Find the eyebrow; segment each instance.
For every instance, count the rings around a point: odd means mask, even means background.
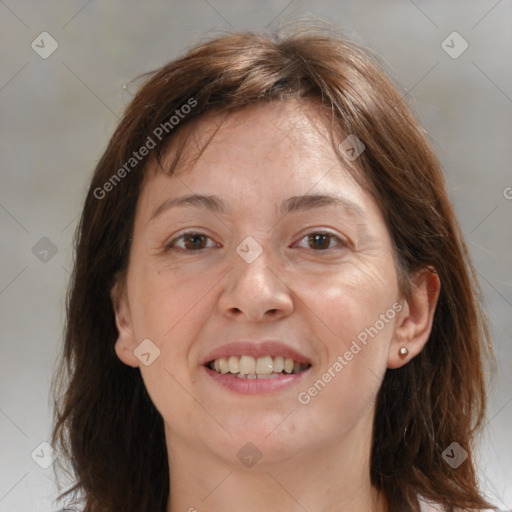
[[[289,213],[297,211],[305,211],[316,208],[330,206],[334,206],[341,207],[350,212],[355,214],[363,219],[366,219],[366,215],[360,206],[345,197],[339,196],[334,196],[322,194],[308,194],[304,195],[291,197],[282,203],[280,209],[281,213]]]
[[[341,207],[350,212],[355,214],[363,219],[367,219],[364,211],[355,203],[344,197],[321,194],[305,194],[307,195],[293,196],[287,199],[282,202],[279,209],[280,213],[284,214],[301,211],[305,211],[320,207],[335,206]],[[167,199],[156,208],[151,215],[150,221],[165,211],[177,207],[192,206],[198,208],[217,213],[226,213],[229,209],[225,201],[214,195],[201,195],[193,194],[175,198]]]

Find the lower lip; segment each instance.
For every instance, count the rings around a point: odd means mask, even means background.
[[[208,375],[214,380],[231,391],[241,394],[260,394],[276,392],[290,387],[300,382],[309,371],[311,367],[297,374],[284,374],[275,378],[265,379],[255,379],[239,378],[230,374],[222,374],[205,367],[204,367]]]

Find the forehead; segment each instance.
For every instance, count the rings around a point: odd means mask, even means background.
[[[321,154],[333,158],[326,108],[315,101],[288,100],[284,101],[263,102],[247,106],[233,112],[220,113],[213,110],[194,120],[190,127],[186,127],[183,134],[178,133],[164,153],[168,156],[175,154],[178,147],[183,146],[183,158],[178,165],[178,174],[186,172],[195,164],[198,157],[206,157],[210,162],[214,160],[225,161],[229,158],[244,157],[251,153],[250,160],[275,158],[288,151],[288,156],[295,160],[307,157],[317,157]]]
[[[162,166],[152,161],[140,198],[141,211],[147,216],[152,205],[160,201],[186,194],[214,194],[235,202],[240,207],[249,207],[252,203],[281,202],[284,196],[344,192],[361,201],[367,200],[366,194],[355,181],[347,168],[341,163],[333,147],[330,119],[319,109],[319,105],[311,102],[284,101],[280,102],[267,102],[247,107],[230,114],[216,114],[211,112],[195,121],[194,125],[180,133],[171,141],[161,160]],[[181,144],[182,149],[177,167],[171,176],[167,172]]]

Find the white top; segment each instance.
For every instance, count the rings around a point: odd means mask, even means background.
[[[420,498],[419,500],[420,504],[420,511],[423,512],[444,512],[443,509],[438,506],[432,505],[427,503]],[[56,512],[74,512],[74,509],[62,509],[58,511]],[[512,511],[489,510],[487,511],[490,512],[512,512]],[[482,511],[480,512],[484,512],[486,511]]]
[[[423,512],[436,512],[440,510],[439,508],[432,506],[425,502],[420,499],[420,511]]]
[[[423,512],[444,512],[444,509],[440,507],[442,506],[437,506],[430,504],[427,503],[420,498],[419,500],[420,504],[420,511]],[[489,512],[501,512],[497,510],[485,509]],[[481,512],[487,512],[483,510],[482,510]],[[508,511],[500,511],[502,512],[506,512]],[[511,510],[507,512],[512,512]]]
[[[425,502],[420,499],[420,511],[423,512],[443,512],[443,509],[441,508],[436,507]],[[74,509],[62,509],[58,511],[56,512],[75,512]],[[512,511],[488,510],[490,511],[487,512],[512,512]],[[484,512],[486,511],[481,511]]]

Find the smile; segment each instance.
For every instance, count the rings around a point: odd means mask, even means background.
[[[239,356],[233,355],[228,357],[222,357],[214,360],[208,363],[207,367],[215,372],[229,376],[244,379],[274,379],[286,374],[298,374],[308,369],[311,365],[308,363],[301,363],[289,357],[277,356],[272,357],[271,355],[256,358],[249,355],[243,355]]]

